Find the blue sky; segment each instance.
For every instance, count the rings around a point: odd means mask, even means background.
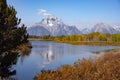
[[[22,19],[22,23],[27,24],[25,25],[30,26],[37,22],[40,22],[43,17],[42,15],[38,15],[38,9],[44,9],[48,12],[55,15],[56,16],[60,18],[64,21],[64,23],[71,25],[75,25],[79,28],[83,28],[87,27],[87,28],[91,27],[95,24],[100,22],[104,22],[109,24],[111,25],[115,25],[120,26],[120,0],[7,0],[7,2],[9,5],[13,5],[18,13],[17,14],[18,17]]]

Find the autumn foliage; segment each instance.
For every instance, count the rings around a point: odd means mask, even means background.
[[[113,52],[115,53],[111,52],[107,53],[95,59],[85,59],[79,60],[76,62],[75,62],[73,66],[69,65],[64,65],[60,68],[56,70],[50,70],[44,71],[41,73],[36,75],[34,79],[37,80],[119,80],[120,78],[120,50],[117,52]]]

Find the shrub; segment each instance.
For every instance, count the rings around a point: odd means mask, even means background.
[[[62,67],[56,70],[43,71],[43,72],[36,75],[34,79],[37,80],[120,80],[120,53],[119,51],[117,52],[112,53],[114,52],[105,53],[104,55],[103,55],[95,59],[84,59],[76,61],[73,66],[67,65],[66,65],[60,66]]]

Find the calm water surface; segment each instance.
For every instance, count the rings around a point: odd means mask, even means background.
[[[79,59],[85,58],[98,56],[97,54],[93,54],[93,52],[105,50],[111,49],[118,48],[118,46],[97,46],[81,45],[74,45],[62,43],[58,43],[50,41],[31,41],[31,43],[33,47],[29,53],[28,55],[21,55],[21,56],[17,58],[17,62],[16,63],[12,68],[14,68],[16,70],[16,74],[11,77],[13,77],[17,79],[18,80],[33,80],[34,76],[42,70],[55,69],[59,67],[64,64],[71,64],[69,65],[75,64],[73,63]]]

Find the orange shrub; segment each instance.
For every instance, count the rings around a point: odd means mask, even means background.
[[[68,65],[64,65],[60,68],[56,70],[53,70],[45,71],[36,75],[34,79],[37,80],[120,80],[120,52],[118,52],[120,51],[116,52],[112,53],[114,52],[105,53],[105,54],[101,56],[96,59],[85,59],[79,60],[76,62],[75,62],[73,66]]]

